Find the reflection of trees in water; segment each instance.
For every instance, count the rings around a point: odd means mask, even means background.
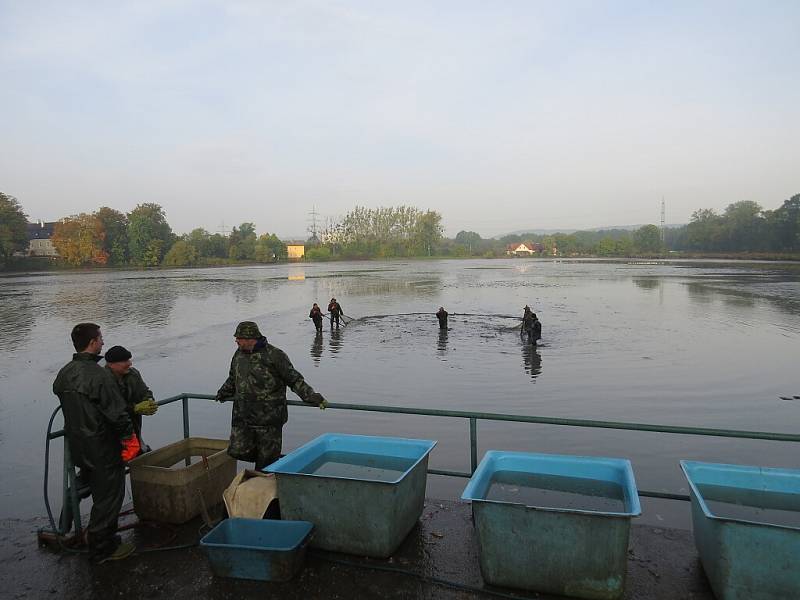
[[[634,278],[633,281],[635,285],[641,289],[648,290],[653,290],[657,289],[663,285],[663,281],[659,278],[653,277],[639,278]]]
[[[174,282],[165,278],[141,278],[134,284],[124,279],[105,281],[78,281],[57,290],[53,302],[52,309],[57,311],[65,320],[74,322],[93,321],[103,326],[134,323],[147,328],[159,328],[167,325],[178,294]]]
[[[521,343],[523,362],[525,371],[531,375],[531,377],[534,382],[542,370],[541,364],[542,360],[540,354],[534,345],[527,343]]]
[[[448,337],[448,330],[439,328],[439,331],[437,345],[437,354],[440,356],[445,356],[447,351]]]
[[[347,312],[346,298],[357,296],[382,296],[435,297],[439,295],[442,287],[442,278],[431,272],[421,279],[376,277],[371,275],[316,277],[312,278],[315,298],[325,298],[326,304],[331,297],[335,297],[342,302],[344,308]]]
[[[319,366],[321,359],[323,348],[323,336],[321,332],[317,332],[315,336],[311,346],[310,353],[315,366]]]
[[[35,324],[35,314],[33,305],[33,294],[29,291],[12,291],[5,293],[0,293],[0,350],[10,350],[19,345],[29,335]]]
[[[700,282],[689,282],[686,286],[687,292],[690,299],[698,303],[708,304],[716,300],[720,300],[727,305],[741,307],[751,307],[755,305],[758,296],[749,291],[739,289],[727,288]],[[785,298],[764,297],[764,299],[770,301],[786,312],[794,309],[789,302],[788,306]]]

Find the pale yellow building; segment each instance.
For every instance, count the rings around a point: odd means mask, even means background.
[[[301,260],[304,258],[305,250],[305,243],[287,243],[287,256],[288,260]]]

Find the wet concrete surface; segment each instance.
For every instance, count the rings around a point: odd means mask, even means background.
[[[106,600],[110,599],[167,598],[171,600],[282,599],[425,599],[520,598],[555,599],[560,597],[484,585],[480,572],[477,542],[473,529],[469,504],[428,499],[419,522],[392,558],[384,560],[310,550],[301,572],[290,582],[274,583],[216,578],[199,547],[143,552],[120,562],[92,565],[84,555],[38,547],[36,530],[47,527],[47,519],[0,519],[0,598],[19,599],[49,598]],[[638,525],[632,526],[625,600],[713,599],[712,594],[700,564],[690,531]],[[123,537],[134,542],[140,549],[167,544],[174,546],[196,542],[204,524],[196,520],[178,528],[139,526],[123,532]],[[136,520],[128,516],[122,523]]]

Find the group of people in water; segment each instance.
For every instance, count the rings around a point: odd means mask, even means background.
[[[321,333],[323,317],[328,316],[331,322],[331,327],[339,326],[340,317],[343,317],[343,312],[341,306],[335,298],[331,298],[328,308],[328,314],[322,313],[321,309],[317,303],[313,303],[309,316],[313,321],[316,328],[317,333]],[[526,338],[529,343],[533,345],[537,345],[538,340],[541,339],[542,325],[536,314],[531,311],[530,306],[526,305],[523,314],[520,333],[522,338]],[[446,331],[448,328],[448,312],[441,305],[435,314],[438,320],[440,330]]]
[[[312,319],[312,320],[318,333],[321,333],[322,327],[323,317],[326,316],[330,319],[331,327],[338,327],[341,319],[343,319],[344,315],[342,307],[338,302],[335,297],[332,297],[327,307],[328,313],[323,313],[317,302],[313,304],[308,317]]]

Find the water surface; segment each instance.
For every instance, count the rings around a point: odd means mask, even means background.
[[[50,389],[56,373],[73,353],[68,334],[75,323],[90,320],[101,324],[107,346],[125,345],[158,400],[186,391],[213,395],[228,375],[236,322],[255,319],[271,342],[284,350],[307,381],[332,402],[418,407],[797,433],[800,403],[779,399],[800,393],[800,270],[796,264],[716,262],[637,264],[621,262],[510,259],[278,265],[213,269],[12,275],[0,279],[0,514],[17,518],[45,514],[41,497],[45,427],[57,400]],[[478,458],[491,449],[631,458],[639,488],[689,493],[677,463],[682,459],[798,468],[797,449],[792,444],[495,422],[478,424]],[[465,420],[292,407],[283,437],[286,452],[327,431],[440,440],[430,459],[430,468],[469,471],[469,423]],[[191,434],[222,439],[229,435],[231,403],[192,401]],[[179,403],[144,419],[144,440],[155,448],[183,437]],[[320,337],[307,316],[313,301],[325,306],[334,295],[353,322],[332,331],[327,319]],[[527,303],[544,323],[541,343],[535,348],[521,341],[517,327]],[[458,499],[467,480],[430,476],[429,496]],[[644,504],[645,519],[671,519],[668,507]],[[450,312],[448,331],[440,332],[435,313],[440,305]],[[52,452],[57,475],[61,458],[59,441]],[[58,493],[61,480],[54,476],[49,487]]]

